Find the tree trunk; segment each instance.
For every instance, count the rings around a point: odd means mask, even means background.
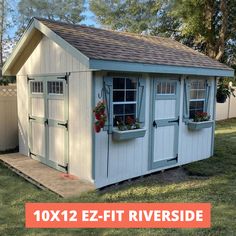
[[[221,59],[224,53],[225,49],[225,44],[227,27],[228,19],[227,20],[228,14],[227,16],[228,12],[226,0],[221,0],[220,3],[220,12],[222,16],[219,35],[219,36],[218,40],[215,35],[215,27],[214,23],[215,5],[214,6],[215,2],[216,1],[210,0],[206,2],[206,17],[205,15],[206,21],[207,36],[206,39],[206,54],[210,57],[219,60]]]
[[[213,33],[214,27],[213,23],[214,11],[214,0],[208,0],[207,2],[206,0],[205,11],[205,24],[207,32],[206,37],[206,53],[209,57],[214,58],[215,56],[215,50],[214,37]]]
[[[224,53],[225,49],[225,44],[227,27],[228,19],[228,13],[227,4],[225,0],[221,0],[220,5],[220,9],[222,16],[222,22],[220,31],[219,35],[218,50],[217,54],[215,58],[216,60],[220,60],[222,57]]]

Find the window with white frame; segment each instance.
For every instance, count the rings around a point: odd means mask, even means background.
[[[203,112],[204,110],[206,95],[206,82],[203,80],[192,80],[190,84],[190,91],[189,110],[189,118],[191,119],[195,117],[196,112]]]
[[[157,85],[157,95],[175,95],[176,93],[176,82],[162,81],[164,82],[158,82]]]
[[[41,81],[32,81],[31,84],[31,93],[34,94],[43,94],[43,82]]]
[[[48,94],[55,95],[63,95],[63,82],[61,81],[49,81],[48,84]]]
[[[125,122],[128,116],[134,119],[136,118],[137,112],[137,79],[135,78],[120,78],[114,77],[113,80],[113,126],[117,126],[117,121],[120,122]]]

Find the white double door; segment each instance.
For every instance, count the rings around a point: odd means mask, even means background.
[[[67,108],[68,86],[64,77],[37,77],[35,78],[29,78],[29,148],[31,157],[38,160],[47,165],[62,171],[67,171],[68,161],[68,115]]]
[[[176,79],[153,79],[152,105],[152,112],[151,135],[151,152],[150,169],[154,169],[167,166],[176,164],[178,161],[178,144],[179,122],[179,98],[180,100],[179,92],[180,82]]]

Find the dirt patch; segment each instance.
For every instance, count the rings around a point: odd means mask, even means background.
[[[155,176],[160,182],[167,183],[176,183],[184,181],[189,180],[189,176],[185,170],[181,167],[177,167],[177,168],[170,169],[163,172],[159,172],[155,174]]]
[[[150,182],[156,182],[156,184],[160,183],[161,184],[165,184],[177,183],[187,181],[192,178],[187,173],[182,167],[175,167],[175,168],[163,171],[161,171],[150,174],[143,176],[138,177],[127,180],[101,188],[98,190],[102,193],[107,192],[111,190],[116,190],[120,188],[121,187],[129,186],[147,181]]]

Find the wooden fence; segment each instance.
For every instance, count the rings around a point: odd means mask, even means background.
[[[16,148],[18,145],[18,133],[17,106],[17,93],[16,86],[14,85],[10,85],[8,86],[0,86],[0,151],[3,151]]]
[[[236,117],[236,97],[235,97],[231,95],[229,99],[224,103],[217,103],[216,106],[216,120],[222,120],[231,118]],[[235,89],[236,89],[236,87],[232,87]]]

